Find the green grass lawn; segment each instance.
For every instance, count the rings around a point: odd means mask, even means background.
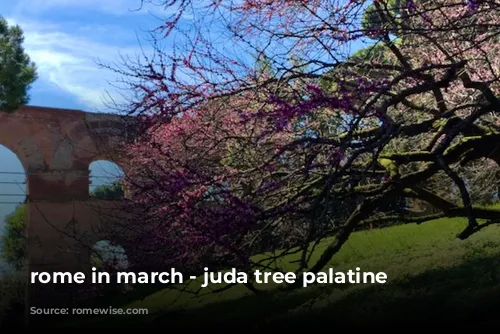
[[[481,325],[496,320],[494,316],[500,303],[500,226],[491,226],[463,241],[457,239],[456,234],[462,230],[467,222],[463,219],[440,219],[419,225],[411,224],[354,233],[342,249],[332,260],[329,266],[339,271],[360,267],[362,271],[385,272],[388,276],[388,283],[381,285],[346,285],[330,284],[301,288],[293,292],[277,292],[258,296],[252,295],[244,286],[237,286],[219,294],[208,294],[202,297],[167,289],[151,292],[144,298],[137,297],[141,289],[114,301],[113,305],[125,308],[148,308],[149,315],[102,317],[91,319],[75,319],[65,323],[74,326],[108,328],[138,329],[176,326],[209,328],[213,326],[219,329],[230,328],[236,324],[241,328],[255,330],[260,328],[279,329],[284,323],[295,328],[316,326],[323,327],[333,324],[355,328],[369,324],[373,327],[390,322],[403,322],[409,327],[425,326],[437,320],[460,325],[471,324]],[[288,269],[293,271],[295,256],[287,256],[283,264],[289,263]],[[320,246],[314,256],[322,254]]]

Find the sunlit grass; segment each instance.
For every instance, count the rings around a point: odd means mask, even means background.
[[[386,303],[388,308],[394,307],[394,312],[400,312],[400,305],[411,303],[412,307],[425,307],[414,300],[422,300],[427,303],[427,298],[439,298],[448,292],[452,299],[472,298],[482,303],[489,303],[484,298],[500,297],[500,290],[497,286],[496,276],[500,277],[500,227],[493,225],[463,241],[455,237],[466,226],[466,219],[436,219],[420,225],[410,224],[381,229],[356,232],[349,239],[339,253],[335,255],[328,266],[339,272],[360,267],[362,271],[385,272],[388,276],[388,284],[375,286],[371,285],[318,285],[286,293],[276,293],[271,296],[253,296],[245,286],[239,285],[218,294],[209,294],[210,290],[220,288],[224,285],[210,286],[200,292],[201,296],[195,296],[189,293],[166,289],[154,292],[142,299],[121,303],[120,308],[147,308],[151,316],[129,317],[134,324],[140,321],[146,322],[169,313],[182,311],[191,316],[215,321],[213,317],[218,311],[233,319],[260,319],[264,313],[268,321],[313,312],[320,312],[341,303],[343,311],[335,313],[345,321],[349,322],[350,312],[361,300],[365,306],[363,310],[367,317],[380,317],[379,305]],[[288,255],[280,263],[285,270],[294,271],[299,255]],[[325,240],[315,251],[311,263],[317,259],[331,240]],[[201,279],[192,282],[191,290],[196,291],[202,283]],[[102,325],[115,323],[100,317],[97,322]],[[270,289],[275,287],[271,284],[259,288]],[[120,324],[128,324],[122,315]],[[472,282],[477,282],[471,292]]]

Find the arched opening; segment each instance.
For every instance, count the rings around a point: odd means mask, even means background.
[[[94,199],[111,200],[124,198],[124,190],[122,184],[124,173],[122,169],[115,163],[107,160],[96,160],[89,165],[89,196]]]
[[[0,145],[0,246],[0,276],[17,271],[21,271],[25,261],[25,237],[27,221],[26,199],[27,201],[26,172],[21,162],[15,153],[3,145]]]
[[[99,240],[93,247],[90,262],[91,260],[91,265],[101,271],[105,271],[109,272],[114,270],[121,271],[127,270],[129,266],[128,259],[125,249],[121,246],[114,243],[108,240]]]
[[[90,263],[92,267],[95,267],[98,272],[103,272],[109,274],[109,281],[105,278],[98,282],[99,286],[97,290],[104,294],[115,293],[123,293],[133,289],[132,285],[124,284],[116,284],[116,275],[117,272],[127,271],[129,267],[129,261],[125,249],[121,246],[108,240],[99,240],[93,247],[91,253]]]

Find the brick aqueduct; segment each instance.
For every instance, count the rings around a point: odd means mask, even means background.
[[[83,271],[82,268],[88,268],[91,246],[101,239],[95,231],[102,221],[98,208],[110,207],[110,201],[89,200],[89,165],[94,161],[103,159],[111,161],[120,166],[126,157],[120,150],[120,145],[127,136],[127,122],[125,118],[117,115],[94,113],[80,111],[30,106],[25,106],[12,113],[0,112],[0,143],[15,153],[23,165],[26,175],[28,222],[27,232],[28,240],[27,273],[34,271]],[[47,292],[32,286],[27,294],[27,305],[39,305],[48,303]],[[78,234],[78,242],[74,239]]]

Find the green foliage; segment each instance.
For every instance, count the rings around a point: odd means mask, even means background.
[[[336,83],[341,77],[343,81],[348,81],[349,76],[351,78],[353,87],[356,87],[355,79],[359,77],[377,78],[387,74],[383,71],[379,71],[369,66],[357,66],[364,64],[369,64],[373,62],[377,62],[381,64],[389,65],[395,62],[394,58],[389,48],[384,43],[378,42],[358,50],[345,60],[345,64],[339,66],[333,70],[326,73],[323,77],[319,79],[318,84],[321,88],[331,93],[336,92]],[[392,42],[396,45],[401,44],[401,39],[397,39]],[[358,64],[353,67],[352,63]]]
[[[363,29],[370,31],[375,31],[381,29],[381,26],[384,26],[392,30],[396,30],[400,22],[402,11],[402,5],[403,1],[399,0],[389,0],[383,3],[380,3],[381,7],[380,11],[374,4],[368,6],[363,16],[362,23]],[[374,35],[378,37],[376,33]]]
[[[18,25],[9,27],[6,19],[0,17],[0,110],[8,112],[12,112],[29,101],[28,92],[30,86],[37,78],[36,67],[24,50],[23,46],[24,38],[22,29]]]
[[[390,63],[390,59],[388,55],[390,51],[386,45],[382,43],[377,43],[361,49],[355,52],[349,57],[349,61],[362,62],[377,61],[383,64],[387,64]],[[398,44],[398,39],[393,43]]]
[[[241,283],[218,294],[209,293],[213,289],[223,289],[227,284],[210,285],[199,291],[202,280],[191,282],[189,288],[180,293],[177,289],[164,289],[138,297],[134,301],[121,299],[111,300],[107,299],[105,305],[127,308],[146,308],[155,316],[123,317],[118,322],[112,317],[99,317],[93,322],[87,320],[67,322],[65,328],[77,326],[88,329],[97,328],[143,328],[158,326],[158,319],[165,319],[162,325],[171,326],[201,323],[208,327],[239,325],[250,328],[264,326],[268,329],[283,326],[284,320],[293,327],[314,322],[315,326],[321,327],[333,324],[342,328],[352,328],[364,323],[376,325],[394,323],[396,318],[412,325],[416,321],[431,325],[434,321],[450,323],[460,315],[468,322],[470,314],[483,314],[491,309],[491,313],[495,312],[499,297],[500,267],[498,243],[500,239],[500,228],[493,226],[465,241],[456,241],[456,231],[468,223],[464,218],[442,218],[421,225],[409,224],[368,231],[354,232],[336,258],[327,265],[337,271],[345,271],[358,267],[364,271],[385,272],[388,276],[388,283],[383,286],[326,284],[300,289],[294,292],[272,292],[268,295],[252,295]],[[295,271],[300,254],[290,254],[281,259],[287,271]],[[331,240],[326,240],[318,245],[312,257],[320,257],[322,247],[326,247]],[[192,291],[198,291],[200,297],[193,298]],[[252,259],[256,261],[267,256],[261,255]],[[276,284],[268,284],[270,290],[276,288]],[[162,316],[155,312],[165,312]],[[417,321],[414,314],[419,314]]]
[[[109,185],[101,185],[95,188],[91,194],[91,198],[100,199],[110,200],[113,199],[118,199],[123,198],[124,193],[123,190],[121,183],[118,181],[116,181]]]
[[[271,60],[266,57],[264,53],[260,54],[256,57],[256,65],[257,73],[259,73],[259,76],[265,75],[271,77],[272,77],[276,74],[272,64]]]
[[[22,269],[25,256],[25,246],[26,234],[25,234],[27,222],[26,204],[22,204],[17,207],[15,211],[6,218],[5,232],[2,236],[2,244],[0,250],[3,258],[12,266],[17,270]]]
[[[402,28],[409,16],[406,0],[386,0],[384,1],[379,1],[379,8],[372,3],[366,9],[363,15],[362,22],[362,29],[371,32],[370,38],[377,39],[381,37],[377,32],[381,30],[390,31],[393,36],[401,37]],[[413,3],[417,5],[427,2],[429,0],[413,0]]]

